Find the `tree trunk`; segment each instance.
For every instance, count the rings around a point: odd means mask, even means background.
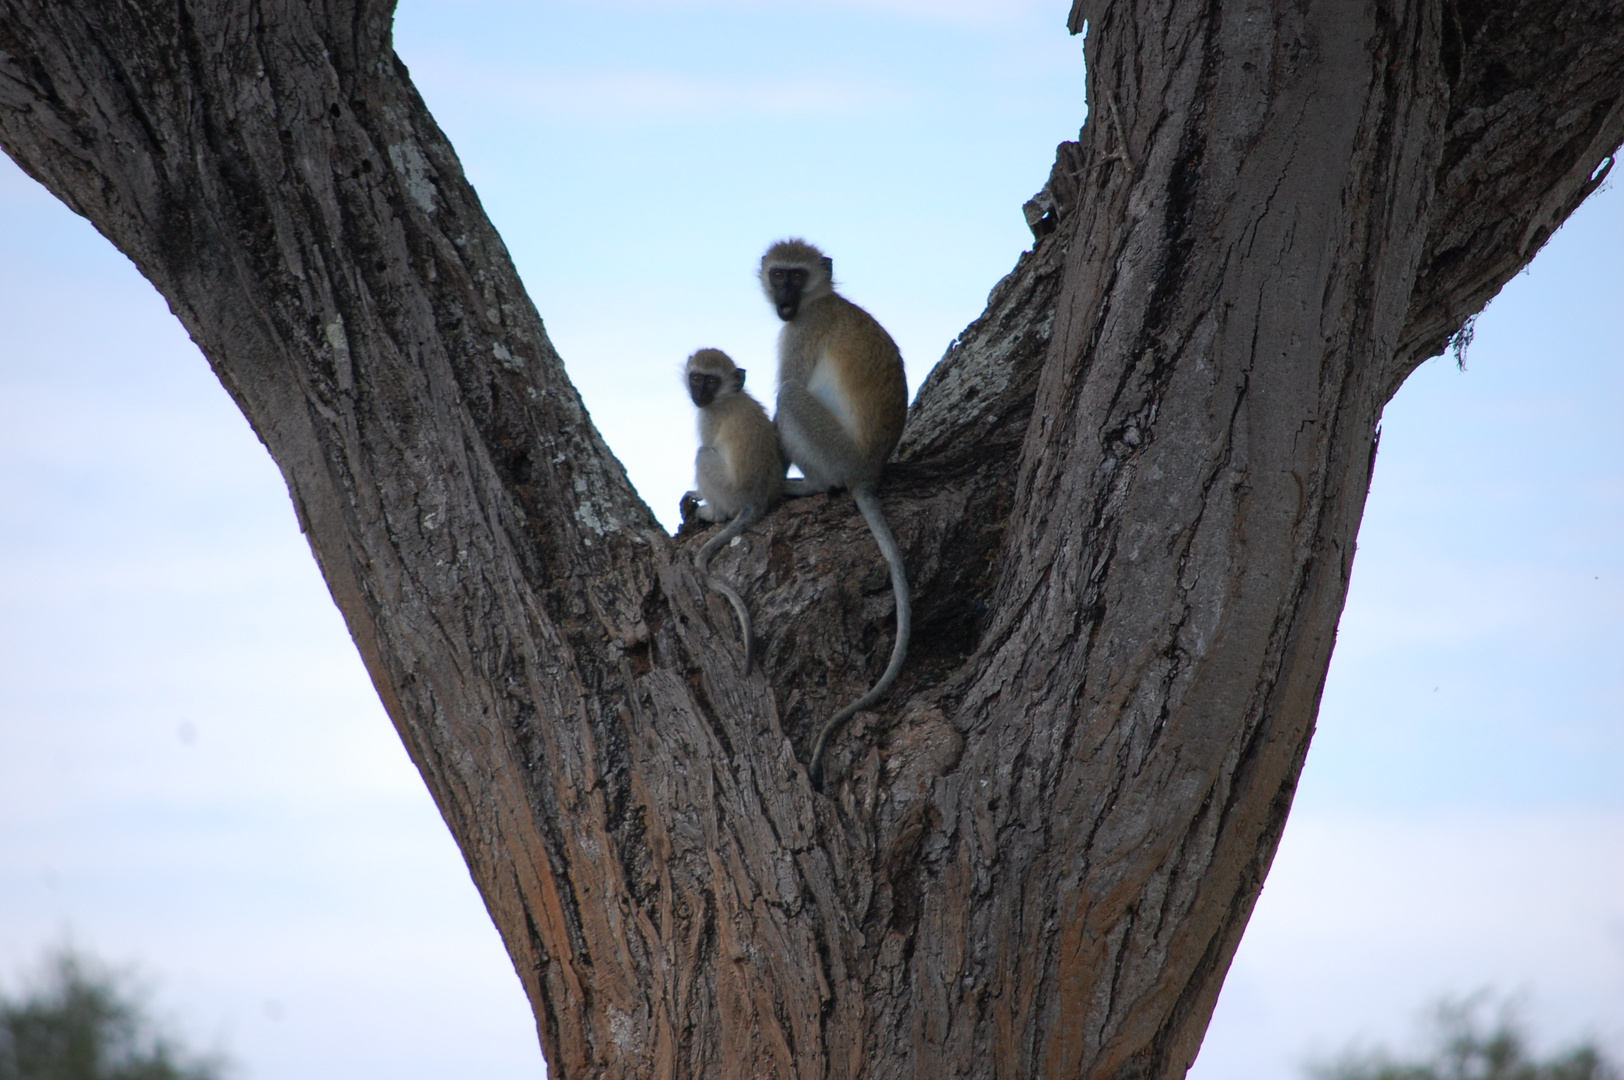
[[[743,678],[731,613],[692,573],[693,530],[666,537],[591,424],[495,232],[391,48],[388,0],[0,1],[0,145],[135,261],[169,301],[281,467],[312,548],[388,711],[455,836],[527,989],[555,1077],[1180,1077],[1194,1056],[1282,829],[1309,740],[1346,587],[1384,403],[1418,362],[1438,353],[1603,177],[1624,134],[1624,29],[1613,0],[1522,0],[1492,10],[1454,0],[1356,4],[1077,2],[1070,28],[1087,31],[1090,120],[1028,209],[1036,242],[922,388],[883,495],[918,594],[914,647],[899,685],[834,742],[825,795],[809,787],[803,762],[822,719],[877,675],[889,650],[887,577],[849,497],[803,499],[776,511],[714,565],[747,588],[763,643],[761,671]]]

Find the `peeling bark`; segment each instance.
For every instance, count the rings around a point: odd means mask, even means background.
[[[496,233],[390,47],[390,3],[0,1],[0,146],[119,247],[163,293],[281,467],[314,553],[387,708],[456,838],[524,982],[554,1076],[1181,1076],[1194,1056],[1283,826],[1308,743],[1344,597],[1383,406],[1411,369],[1444,346],[1603,178],[1624,135],[1624,29],[1610,0],[1338,5],[1076,3],[1070,26],[1086,24],[1091,118],[1026,211],[1037,240],[922,388],[882,494],[916,587],[916,638],[904,676],[876,712],[860,714],[830,749],[828,797],[810,789],[801,761],[824,716],[873,680],[889,649],[887,577],[850,499],[824,496],[783,506],[714,564],[748,589],[763,644],[761,672],[741,677],[729,611],[691,573],[696,529],[665,537],[590,422]]]

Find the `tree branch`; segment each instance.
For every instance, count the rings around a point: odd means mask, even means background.
[[[740,1061],[739,1072],[820,1053],[821,1002],[799,988],[818,962],[820,923],[845,919],[799,883],[790,859],[738,824],[769,822],[783,838],[807,833],[811,797],[788,753],[736,758],[730,747],[773,743],[776,711],[767,683],[737,676],[729,613],[714,611],[589,421],[499,240],[388,44],[392,5],[274,3],[69,5],[13,0],[0,6],[0,146],[129,255],[162,292],[282,468],[302,525],[385,704],[459,843],[533,1001],[549,1055],[561,1076],[680,1051]],[[668,1009],[691,994],[725,994],[744,1022],[784,1029],[787,1059],[747,1046],[678,1048],[683,1030]],[[776,940],[803,957],[800,966],[739,967],[740,943],[712,953],[719,921],[737,941]],[[645,903],[632,913],[622,907],[633,888]]]
[[[1606,178],[1624,137],[1624,31],[1616,3],[1589,0],[1557,6],[1532,0],[1504,5],[1445,4],[1442,58],[1450,89],[1447,131],[1434,182],[1436,191],[1427,242],[1403,336],[1392,367],[1390,393],[1424,360],[1433,356],[1529,262],[1559,226]]]

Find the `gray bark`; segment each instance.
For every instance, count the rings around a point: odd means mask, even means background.
[[[1084,4],[1091,118],[1027,211],[1038,240],[923,386],[883,494],[916,587],[916,638],[907,669],[880,709],[857,717],[831,748],[827,797],[811,790],[801,763],[822,719],[877,675],[890,646],[886,574],[848,497],[818,497],[783,506],[713,565],[747,587],[764,646],[759,674],[742,678],[730,610],[691,573],[695,530],[665,537],[589,421],[501,244],[390,46],[389,2],[0,0],[0,146],[133,259],[169,301],[282,469],[310,543],[388,711],[461,847],[528,992],[554,1076],[1180,1076],[1193,1058],[1279,837],[1308,742],[1343,600],[1382,407],[1409,371],[1448,342],[1599,182],[1624,136],[1624,27],[1611,0],[1525,0],[1489,12],[1467,4]]]

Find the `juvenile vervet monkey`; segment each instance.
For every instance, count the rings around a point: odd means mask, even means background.
[[[749,524],[759,519],[781,499],[786,469],[775,430],[759,402],[743,391],[746,372],[719,349],[700,349],[687,358],[685,373],[689,393],[698,410],[699,447],[695,460],[697,492],[688,492],[686,497],[703,500],[697,508],[698,516],[707,522],[730,521],[727,527],[701,547],[695,558],[695,568],[708,585],[728,598],[740,620],[745,652],[744,674],[753,670],[754,642],[752,623],[747,606],[734,588],[709,575],[708,564],[714,552],[740,535]]]
[[[885,463],[900,439],[908,407],[904,366],[895,342],[872,316],[834,291],[831,260],[815,246],[794,238],[774,244],[763,257],[759,274],[766,295],[783,321],[778,343],[778,396],[774,421],[786,457],[802,470],[805,480],[785,480],[786,495],[807,495],[844,487],[851,491],[888,564],[895,598],[897,629],[891,659],[885,672],[868,692],[835,714],[822,728],[812,750],[808,777],[821,787],[821,757],[827,742],[851,715],[875,702],[896,679],[907,653],[911,622],[908,585],[901,554],[886,522],[875,490]]]

